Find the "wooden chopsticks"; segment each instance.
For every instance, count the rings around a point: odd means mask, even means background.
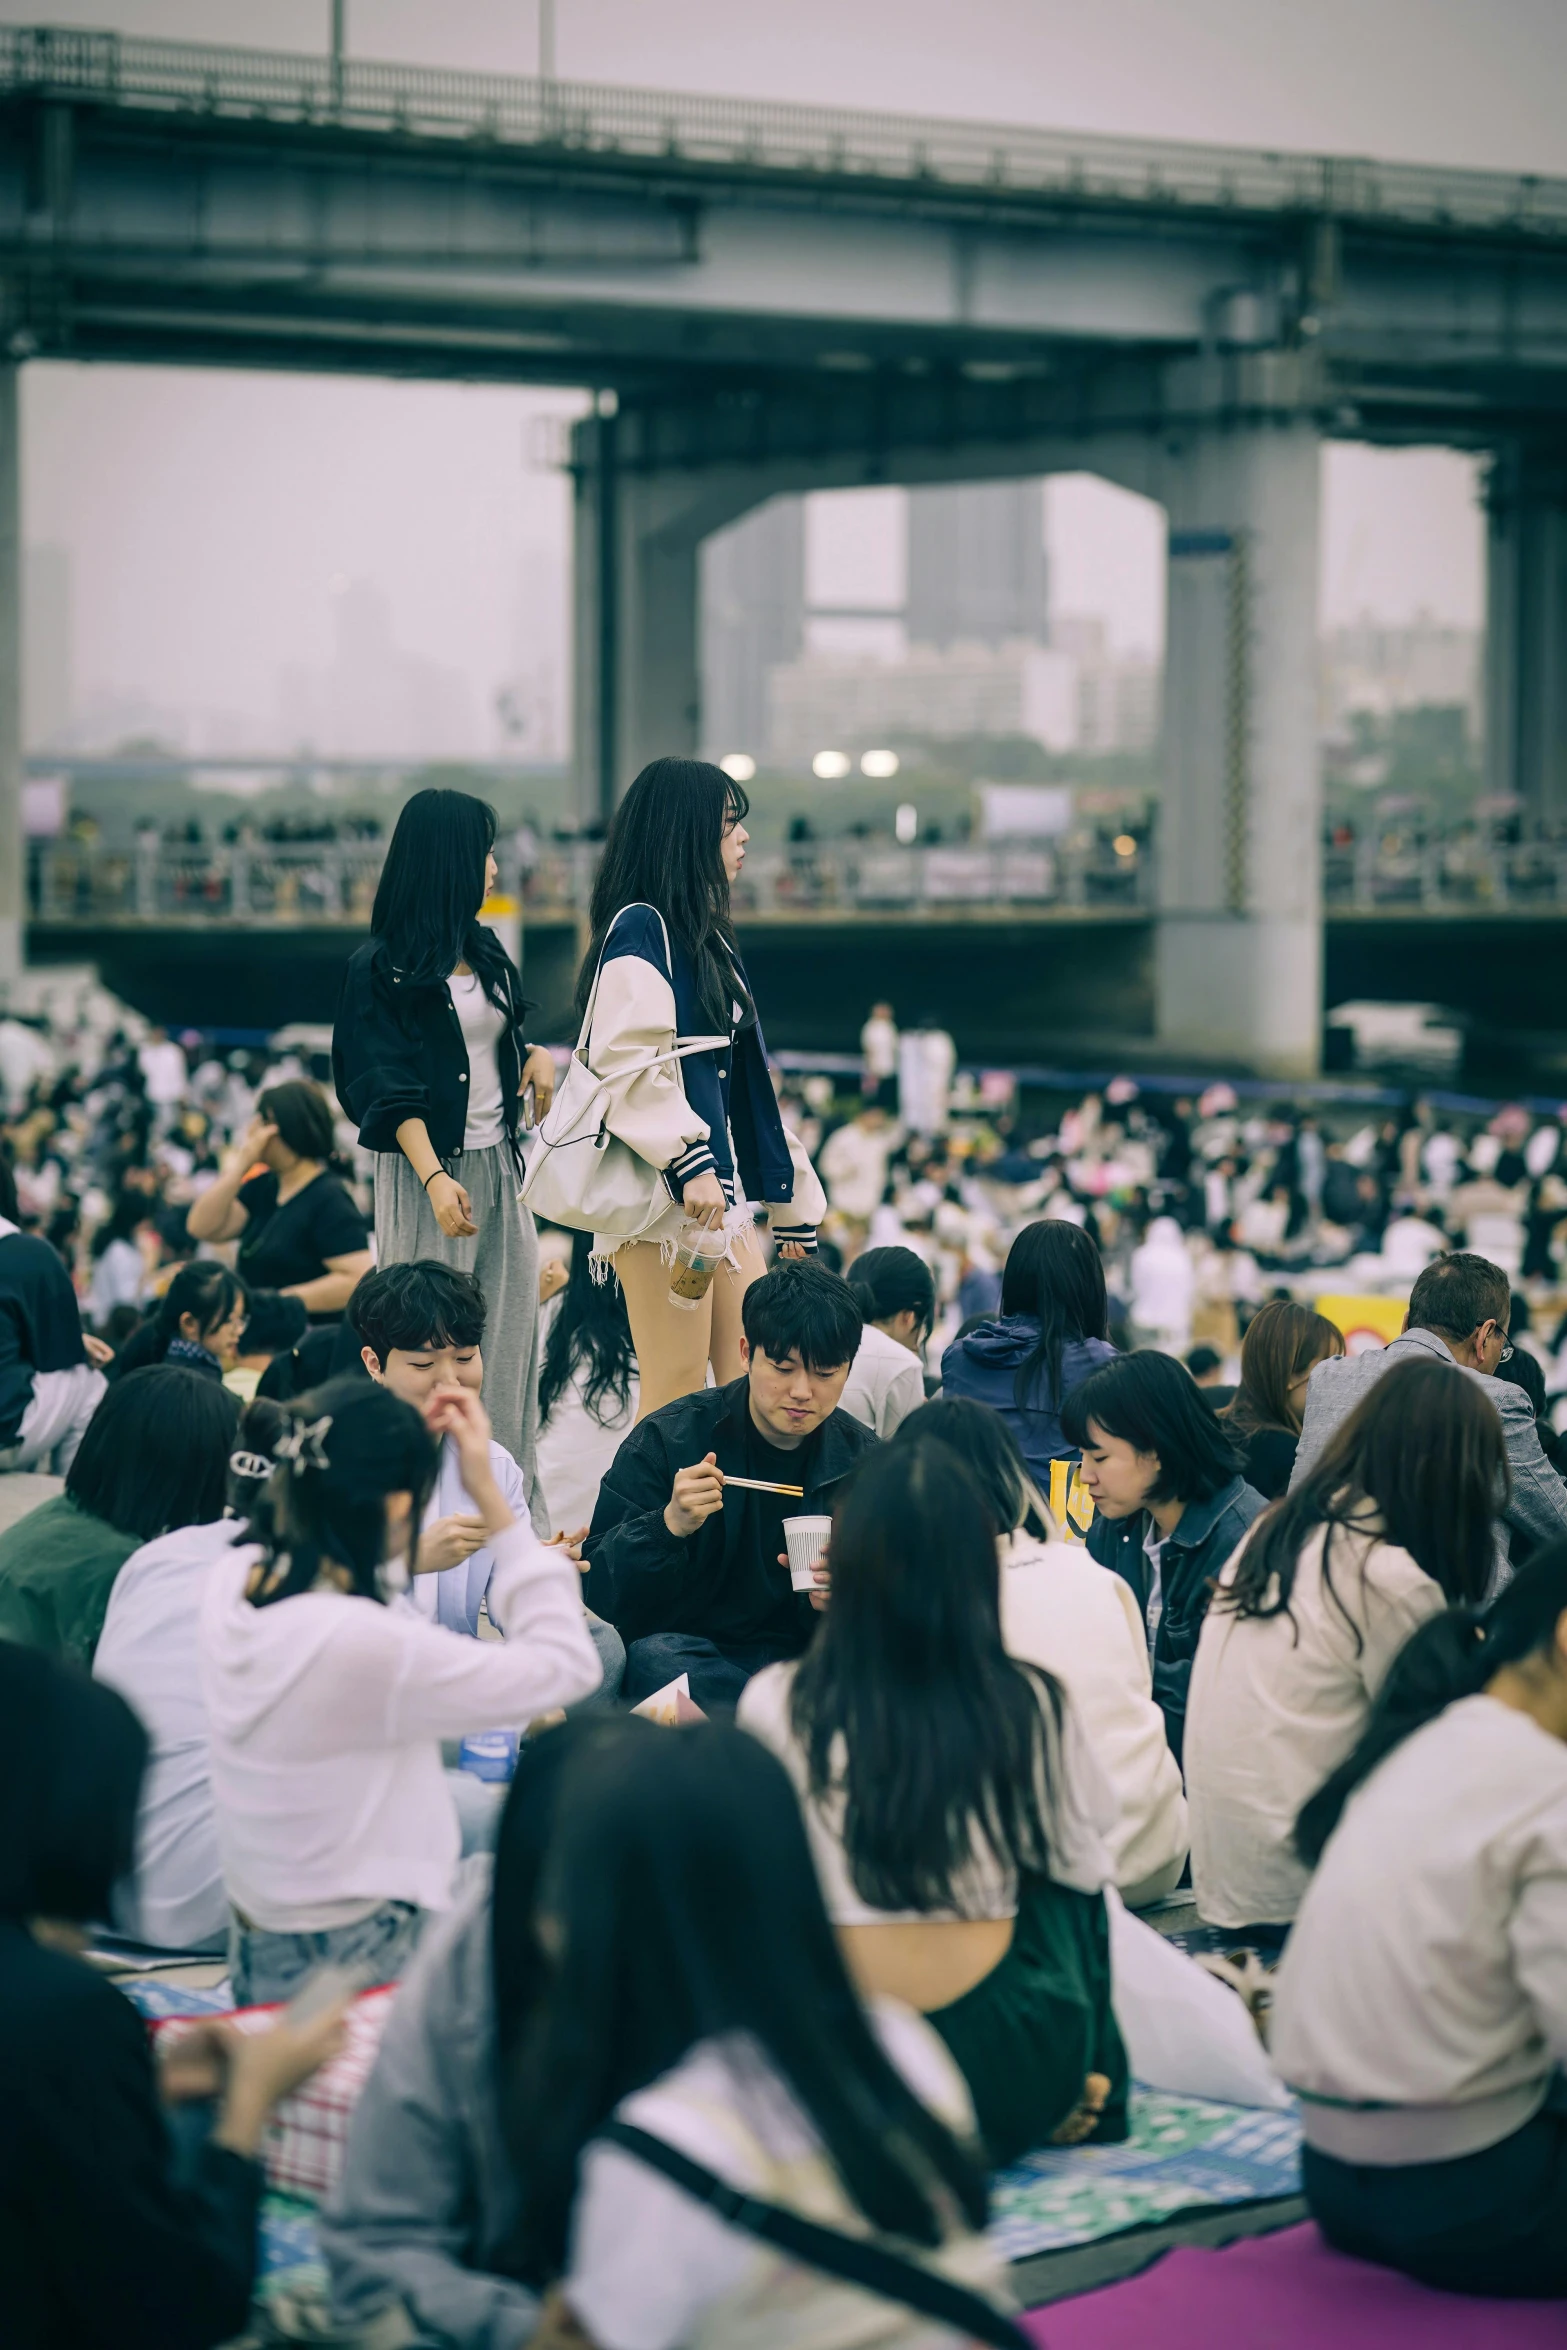
[[[798,1485],[777,1483],[723,1474],[724,1486],[777,1494],[793,1498],[804,1498],[804,1488]]]

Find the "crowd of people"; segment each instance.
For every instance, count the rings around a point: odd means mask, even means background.
[[[1040,2149],[1124,2140],[1149,1967],[1200,2087],[1213,1982],[1146,1921],[1181,1903],[1222,1935],[1258,2067],[1300,2101],[1310,2209],[1332,2244],[1440,2286],[1500,2296],[1567,2292],[1567,1482],[1557,1464],[1547,1323],[1556,1278],[1559,1124],[1508,1112],[1463,1134],[1424,1113],[1362,1125],[1108,1087],[1031,1135],[1000,1102],[959,1116],[877,1006],[858,1101],[777,1084],[727,905],[746,856],[745,792],[715,766],[661,759],[635,781],[605,842],[569,1058],[532,1039],[518,973],[478,912],[493,879],[494,817],[462,793],[422,791],[404,808],[340,1003],[330,1064],[196,1056],[160,1033],[0,1034],[10,1156],[0,1170],[0,1492],[23,1498],[0,1534],[0,1967],[14,2054],[0,2120],[0,2295],[20,2350],[216,2344],[240,2330],[256,2275],[261,2136],[274,2106],[332,2052],[354,1992],[397,1984],[321,2228],[338,2323],[470,2346],[1017,2341],[1005,2277],[985,2235],[986,2173]],[[270,2031],[210,2021],[153,2056],[131,2007],[82,1951],[114,1939],[221,1961],[235,2005],[279,2008]],[[1402,1334],[1370,1347],[1326,1310],[1347,1281],[1402,1300]]]

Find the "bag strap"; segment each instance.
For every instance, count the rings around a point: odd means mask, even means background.
[[[627,912],[640,910],[652,913],[658,922],[664,945],[666,964],[673,983],[673,955],[666,922],[660,910],[641,900],[618,909],[607,930],[596,968],[577,1045],[578,1052],[585,1052],[588,1045],[605,955],[616,926]]]
[[[854,2237],[743,2193],[657,2136],[614,2119],[599,2129],[595,2141],[612,2143],[654,2169],[727,2221],[806,2265],[949,2326],[960,2335],[1005,2350],[1030,2350],[1030,2338],[1004,2313],[983,2296],[874,2241]]]

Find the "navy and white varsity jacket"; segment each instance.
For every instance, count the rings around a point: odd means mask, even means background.
[[[826,1198],[800,1142],[783,1126],[759,1022],[741,1028],[731,1019],[729,1047],[638,1069],[651,1053],[667,1051],[678,1039],[717,1033],[700,1001],[691,957],[677,944],[667,953],[664,924],[651,906],[632,905],[618,913],[606,937],[586,1048],[589,1065],[611,1087],[607,1127],[663,1173],[673,1201],[680,1201],[686,1184],[707,1171],[769,1211],[774,1238],[813,1244]],[[631,1069],[620,1086],[616,1074]]]

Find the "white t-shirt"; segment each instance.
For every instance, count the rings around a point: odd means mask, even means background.
[[[150,1735],[151,1753],[138,1808],[136,1873],[117,1898],[116,1923],[134,1937],[171,1950],[217,1946],[227,1931],[228,1910],[212,1791],[207,1710],[199,1674],[199,1626],[206,1582],[219,1562],[233,1550],[238,1523],[232,1518],[181,1528],[133,1551],[115,1579],[93,1666],[94,1677],[115,1689],[133,1706]]]
[[[871,1322],[865,1324],[839,1406],[884,1440],[891,1438],[907,1417],[926,1402],[920,1357]]]
[[[795,2263],[733,2225],[647,2165],[613,2145],[592,2145],[583,2158],[564,2290],[568,2305],[600,2350],[858,2350],[958,2350],[960,2338],[943,2326]],[[866,2230],[824,2153],[812,2123],[754,2041],[736,2035],[700,2043],[672,2072],[621,2103],[616,2116],[655,2135],[735,2186],[851,2234]],[[887,1999],[871,2003],[871,2019],[887,2055],[920,2100],[960,2138],[972,2139],[975,2123],[966,2087],[941,2039],[921,2017]],[[1004,2303],[1001,2265],[982,2237],[957,2229],[928,2262],[949,2278]]]
[[[552,1532],[572,1532],[591,1523],[602,1481],[636,1419],[640,1379],[633,1359],[630,1370],[626,1403],[618,1405],[612,1392],[590,1408],[585,1399],[587,1367],[579,1363],[539,1428],[534,1461]],[[540,1342],[541,1356],[562,1301],[558,1298],[549,1302],[541,1319]]]
[[[1286,2083],[1306,2096],[1302,2116],[1309,2141],[1344,2160],[1391,2165],[1449,2160],[1496,2143],[1526,2123],[1545,2095],[1552,2066],[1567,2061],[1567,1746],[1524,1714],[1484,1694],[1455,1703],[1393,1751],[1351,1799],[1304,1896],[1277,1980],[1270,2051]]]
[[[1331,1559],[1332,1597],[1323,1582],[1324,1528],[1314,1531],[1299,1555],[1288,1615],[1239,1618],[1216,1603],[1204,1620],[1190,1682],[1183,1757],[1191,1822],[1193,1879],[1199,1914],[1208,1923],[1230,1927],[1292,1920],[1309,1878],[1291,1843],[1299,1809],[1355,1746],[1386,1673],[1412,1633],[1446,1604],[1441,1589],[1402,1548],[1375,1537],[1375,1514],[1367,1514],[1364,1533],[1335,1532]],[[1233,1579],[1239,1553],[1218,1577],[1221,1592]]]
[[[505,1124],[497,1055],[498,1042],[506,1025],[503,1014],[486,996],[478,974],[454,975],[447,982],[460,1021],[468,1058],[468,1096],[463,1148],[471,1151],[495,1146],[503,1139]]]
[[[823,1804],[809,1795],[809,1764],[789,1715],[796,1664],[785,1662],[766,1667],[747,1684],[737,1708],[736,1722],[771,1748],[785,1764],[799,1794],[825,1905],[834,1925],[1007,1920],[1017,1915],[1017,1881],[976,1830],[969,1863],[962,1871],[951,1909],[937,1912],[887,1911],[869,1906],[856,1890],[843,1844],[844,1797],[839,1789]],[[1118,1819],[1118,1804],[1069,1698],[1065,1696],[1059,1736],[1050,1706],[1040,1702],[1045,1727],[1048,1794],[1044,1815],[1054,1881],[1093,1893],[1114,1881],[1114,1868],[1105,1839]]]
[[[1116,1799],[1120,1817],[1105,1835],[1122,1891],[1141,1885],[1183,1858],[1188,1846],[1187,1810],[1179,1768],[1169,1748],[1162,1712],[1153,1700],[1149,1655],[1136,1596],[1123,1578],[1094,1561],[1081,1544],[1039,1541],[1017,1532],[1001,1543],[1000,1613],[1008,1654],[1046,1669],[1062,1683]]]

